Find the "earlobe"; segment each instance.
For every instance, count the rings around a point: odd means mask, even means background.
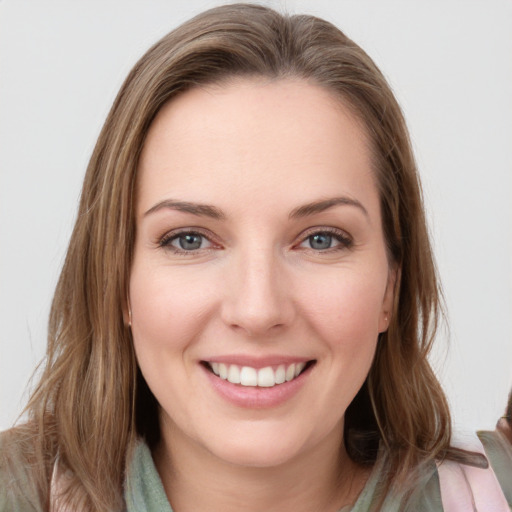
[[[390,321],[389,318],[389,313],[384,311],[383,310],[379,323],[379,333],[381,333],[386,332],[389,326]]]

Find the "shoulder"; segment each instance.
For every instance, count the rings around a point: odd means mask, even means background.
[[[417,474],[412,477],[410,485],[398,492],[392,492],[385,498],[383,510],[403,510],[409,512],[465,512],[469,510],[477,510],[481,512],[510,512],[512,508],[512,446],[500,432],[479,432],[478,436],[464,437],[463,443],[457,443],[457,447],[465,452],[469,456],[459,459],[445,460],[436,464],[421,464],[417,469]],[[483,454],[486,458],[476,455]]]
[[[396,482],[388,489],[385,484],[389,471],[385,449],[381,451],[365,487],[350,512],[367,512],[371,510],[380,510],[388,512],[443,512],[437,465],[431,460],[423,461],[411,472],[406,481],[400,483]]]
[[[30,466],[23,449],[23,437],[18,429],[12,429],[7,431],[0,433],[0,512],[8,512],[16,511],[23,512],[42,511],[36,487],[31,476]]]
[[[510,512],[510,501],[506,498],[503,487],[494,470],[492,462],[488,465],[462,463],[451,460],[446,460],[437,465],[443,506],[446,511],[454,512],[477,509],[481,512]],[[489,458],[488,450],[482,444],[477,435],[469,438],[465,437],[463,444],[459,447],[468,452],[479,453]],[[510,472],[507,479],[510,480]]]
[[[413,485],[399,496],[395,503],[393,495],[385,501],[385,506],[382,510],[398,510],[406,512],[444,512],[442,500],[438,469],[433,461],[427,464],[422,464],[417,468],[416,473],[412,479]],[[388,499],[390,502],[388,507]]]
[[[479,431],[478,436],[485,450],[486,455],[507,500],[509,506],[512,510],[512,444],[503,433],[496,431]]]

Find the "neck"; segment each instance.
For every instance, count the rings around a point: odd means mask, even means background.
[[[172,436],[165,436],[154,452],[155,462],[169,500],[175,512],[185,512],[197,510],[208,510],[212,512],[237,512],[241,510],[252,512],[264,510],[271,512],[290,510],[297,512],[309,512],[314,509],[326,512],[336,512],[343,506],[352,504],[356,500],[368,477],[369,471],[358,466],[350,460],[344,448],[341,428],[308,453],[302,453],[286,463],[270,467],[254,467],[235,465],[220,459],[190,439],[186,442],[176,438],[181,434],[173,429]]]

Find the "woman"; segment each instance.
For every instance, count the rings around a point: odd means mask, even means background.
[[[30,422],[4,435],[2,471],[4,509],[141,510],[301,510],[442,510],[436,464],[446,459],[484,468],[485,458],[450,447],[450,416],[444,396],[427,360],[439,314],[439,291],[423,212],[419,182],[402,114],[384,78],[366,54],[329,23],[307,16],[284,17],[265,7],[236,5],[210,10],[172,32],[149,50],[128,76],[105,123],[86,173],[77,220],[52,307],[46,367],[28,406]]]

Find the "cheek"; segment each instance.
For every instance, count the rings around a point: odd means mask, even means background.
[[[302,318],[310,338],[320,340],[318,345],[320,364],[318,370],[322,376],[322,386],[320,390],[316,389],[314,398],[317,414],[322,417],[322,429],[333,429],[365,381],[373,361],[379,333],[379,318],[385,286],[375,286],[375,279],[382,280],[377,277],[365,276],[358,272],[334,272],[323,287],[317,279],[314,283],[309,279],[309,287],[302,289]]]
[[[340,272],[331,276],[327,286],[316,285],[310,282],[308,289],[308,300],[303,302],[303,316],[312,335],[322,340],[322,354],[325,361],[325,388],[324,405],[326,409],[345,410],[365,380],[372,364],[379,335],[379,325],[385,288],[381,274],[373,275],[356,272]]]
[[[385,286],[376,286],[375,281],[371,276],[367,276],[355,274],[331,278],[325,285],[311,283],[304,292],[303,309],[308,311],[304,314],[316,331],[322,333],[322,337],[335,345],[349,345],[353,343],[358,344],[363,340],[375,341],[379,332],[379,321],[381,317]]]
[[[132,273],[130,284],[130,298],[132,313],[132,328],[135,348],[139,355],[144,350],[164,350],[183,349],[198,333],[205,318],[209,314],[214,297],[204,286],[204,281],[199,277],[194,277],[193,273],[170,271],[163,271],[153,272],[149,269],[139,269],[135,267]]]
[[[161,407],[175,419],[185,421],[190,407],[187,397],[183,395],[183,390],[188,389],[192,394],[194,385],[190,378],[194,370],[193,347],[194,343],[200,336],[212,309],[213,297],[200,287],[198,282],[188,272],[178,272],[160,268],[156,272],[152,269],[134,266],[130,282],[130,298],[132,313],[132,332],[134,349],[139,366],[146,381]]]

